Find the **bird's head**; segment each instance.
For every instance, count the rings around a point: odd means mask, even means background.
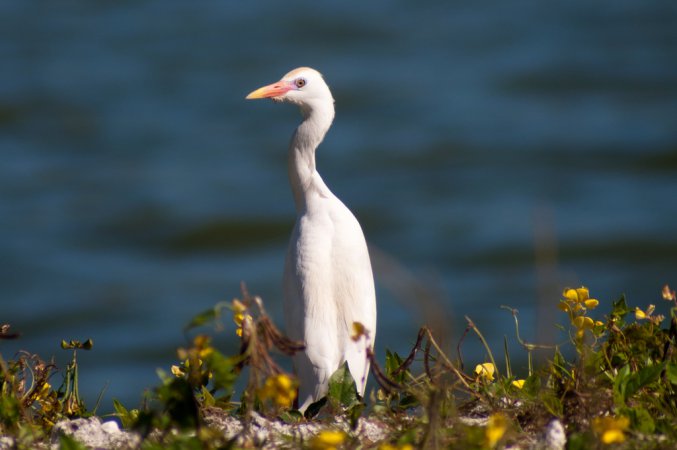
[[[331,93],[321,74],[316,70],[306,67],[302,67],[293,70],[283,76],[281,80],[266,86],[260,88],[247,95],[246,99],[251,99],[270,98],[275,101],[280,102],[287,102],[299,105],[304,110],[312,110],[320,107],[329,105],[333,106],[334,101]]]

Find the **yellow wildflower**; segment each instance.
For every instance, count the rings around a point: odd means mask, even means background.
[[[346,439],[346,435],[343,431],[335,430],[323,430],[311,440],[310,444],[310,448],[314,450],[334,450],[338,448]]]
[[[234,322],[237,326],[236,333],[239,337],[242,337],[243,331],[243,326],[245,322],[251,322],[253,319],[251,315],[243,313],[236,313],[233,317]]]
[[[270,399],[277,405],[281,407],[291,407],[293,402],[296,397],[296,385],[292,378],[285,374],[279,374],[267,378],[263,387],[261,388],[260,393],[262,400]]]
[[[235,298],[232,302],[232,309],[235,315],[236,314],[240,314],[244,313],[247,309],[247,308],[240,300],[236,299]]]
[[[210,345],[211,341],[210,337],[206,335],[198,335],[194,338],[193,343],[194,347],[198,349],[198,356],[201,358],[205,358],[211,354],[214,350],[212,346]]]
[[[378,446],[378,450],[397,450],[397,448],[396,446],[389,443],[385,443]]]
[[[201,348],[209,345],[211,338],[208,336],[204,334],[199,334],[193,339],[193,343],[195,347]]]
[[[638,306],[635,309],[635,316],[637,320],[641,320],[648,319],[651,315],[655,309],[655,305],[651,304],[647,308],[646,312],[641,310]]]
[[[578,300],[578,295],[576,291],[576,289],[570,289],[570,288],[564,290],[563,295],[565,297],[569,300],[573,302],[577,302]]]
[[[491,363],[483,363],[479,364],[475,367],[475,372],[478,377],[483,379],[486,381],[494,381],[495,366]]]
[[[589,291],[586,287],[582,287],[574,289],[568,288],[563,291],[563,295],[569,302],[576,303],[584,304],[588,307],[593,308],[597,306],[599,302],[595,299],[590,299],[589,295]],[[591,307],[586,303],[589,299],[594,301],[590,303]]]
[[[35,400],[39,402],[44,400],[49,396],[51,388],[51,386],[48,382],[44,382],[35,398]]]
[[[171,373],[177,377],[181,377],[185,375],[185,372],[177,365],[172,365],[171,368]]]
[[[636,320],[649,320],[655,324],[658,325],[663,321],[665,317],[659,314],[657,315],[652,315],[655,309],[655,305],[650,304],[645,312],[640,309],[641,308],[635,307],[635,314]]]
[[[495,413],[489,417],[485,431],[485,435],[487,443],[490,448],[494,448],[498,443],[504,435],[507,430],[508,426],[508,421],[504,414],[499,413]]]
[[[388,443],[384,443],[384,444],[379,445],[378,450],[414,450],[414,449],[413,445],[409,444],[405,444],[397,445]]]
[[[599,301],[595,299],[588,299],[583,302],[586,308],[589,309],[593,309],[597,307],[599,305]]]
[[[603,417],[598,417],[592,420],[592,429],[600,438],[600,439],[604,444],[621,443],[625,441],[625,435],[624,431],[628,428],[630,422],[628,418],[624,416],[616,417],[607,416]]]
[[[582,303],[582,302],[586,301],[589,297],[589,290],[586,288],[582,286],[582,287],[576,289],[576,292],[578,297],[578,301]]]
[[[525,383],[525,380],[523,379],[520,379],[512,381],[511,385],[519,389],[522,389]]]
[[[378,389],[376,393],[376,396],[377,400],[382,401],[384,401],[387,397],[387,395],[383,389]]]
[[[582,330],[585,329],[590,329],[594,328],[595,323],[591,318],[584,316],[579,316],[574,318],[572,322],[575,327]]]

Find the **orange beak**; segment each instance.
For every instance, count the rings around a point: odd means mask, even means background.
[[[280,96],[293,89],[293,84],[285,81],[278,81],[278,82],[262,87],[252,92],[246,96],[246,100],[247,99],[274,98]]]

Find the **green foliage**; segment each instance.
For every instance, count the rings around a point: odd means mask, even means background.
[[[120,420],[123,428],[131,428],[135,424],[138,419],[139,413],[138,409],[129,410],[122,405],[118,400],[114,399],[113,403],[115,414]]]
[[[347,410],[361,403],[360,401],[355,382],[350,372],[347,362],[344,362],[330,377],[328,385],[328,401],[330,406],[337,411]]]
[[[662,371],[664,370],[664,364],[660,364],[644,367],[637,371],[632,371],[629,365],[623,366],[618,372],[614,379],[613,392],[614,390],[614,398],[616,405],[620,407],[625,406],[629,398],[636,394],[639,390],[648,386],[658,381]]]
[[[172,425],[184,430],[188,430],[197,428],[199,421],[198,403],[191,385],[185,378],[176,378],[165,381],[163,385],[156,389],[157,398],[163,405],[163,415],[166,414],[170,420]]]
[[[498,368],[491,348],[470,318],[458,346],[458,359],[453,361],[438,344],[432,332],[423,326],[408,357],[387,350],[382,369],[370,348],[366,349],[377,386],[364,402],[360,395],[346,362],[330,377],[327,396],[309,407],[304,415],[292,408],[298,385],[293,375],[284,373],[270,353],[274,349],[288,356],[304,347],[281,334],[266,314],[261,300],[243,291],[243,299],[218,303],[215,307],[197,315],[186,326],[185,331],[213,324],[216,331],[223,331],[223,311],[231,311],[241,349],[237,355],[224,355],[213,345],[211,337],[200,333],[177,351],[178,362],[168,371],[158,370],[160,382],[138,409],[129,409],[114,399],[115,414],[125,428],[139,430],[145,437],[140,449],[230,448],[237,444],[203,422],[203,412],[216,407],[242,420],[246,435],[255,413],[298,426],[310,420],[335,430],[301,443],[294,437],[285,437],[288,447],[349,448],[360,446],[355,437],[360,416],[376,417],[389,431],[385,441],[372,444],[385,449],[432,448],[488,449],[511,445],[524,446],[555,417],[566,425],[569,449],[599,448],[624,443],[630,448],[672,448],[677,442],[677,299],[667,287],[663,295],[671,304],[669,320],[653,312],[655,307],[631,308],[623,295],[611,304],[605,317],[593,318],[605,304],[589,296],[588,288],[565,289],[557,306],[566,314],[568,342],[550,347],[527,342],[520,337],[517,311],[507,307],[514,319],[516,340],[528,357],[528,369],[521,374],[509,355],[507,338],[503,346],[505,367]],[[62,347],[73,352],[73,360],[65,368],[63,385],[55,391],[49,383],[54,367],[27,353],[10,362],[0,358],[0,432],[18,437],[17,448],[30,448],[46,439],[55,420],[89,414],[79,396],[76,351],[92,349],[92,341],[62,341]],[[485,348],[486,359],[465,366],[459,350],[467,335],[475,335]],[[549,350],[550,360],[540,368],[534,367],[531,357],[534,350]],[[79,449],[83,446],[67,436],[60,437],[61,448]],[[338,415],[351,426],[343,431],[335,431]],[[235,383],[246,375],[246,386],[238,394]],[[333,436],[340,444],[328,444]],[[480,421],[468,423],[468,417]]]
[[[50,383],[55,367],[53,363],[46,363],[39,356],[21,351],[14,360],[5,361],[0,354],[0,433],[10,432],[19,435],[28,430],[32,430],[29,434],[48,432],[56,421],[64,418],[81,417],[88,413],[79,393],[77,353],[77,349],[90,350],[93,346],[92,339],[82,342],[73,340],[69,342],[63,341],[63,348],[73,351],[72,361],[66,366],[64,373],[64,381],[58,389],[54,389]],[[8,325],[3,325],[1,336],[7,336]],[[19,334],[13,334],[11,338],[17,338]]]
[[[80,443],[73,438],[69,436],[65,435],[61,435],[59,438],[59,446],[60,450],[87,450],[86,446]]]

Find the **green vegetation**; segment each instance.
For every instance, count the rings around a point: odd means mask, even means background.
[[[160,383],[140,408],[130,410],[115,400],[116,415],[124,427],[141,435],[141,449],[190,448],[237,448],[264,445],[254,437],[254,424],[264,419],[287,426],[314,426],[311,433],[289,433],[287,428],[277,437],[276,446],[317,449],[362,448],[397,449],[430,448],[488,449],[518,444],[522,448],[536,448],[547,425],[556,419],[565,427],[568,449],[621,448],[648,449],[677,448],[677,297],[666,285],[662,297],[671,304],[669,318],[654,314],[655,307],[630,308],[624,296],[612,303],[604,317],[592,318],[604,305],[583,288],[565,289],[558,306],[568,319],[568,342],[549,348],[526,342],[520,337],[518,312],[510,309],[518,341],[529,359],[527,374],[514,374],[507,344],[502,351],[503,369],[497,364],[498,353],[489,348],[480,331],[468,317],[465,336],[474,333],[485,346],[486,360],[469,371],[461,361],[444,353],[430,330],[422,327],[411,353],[405,357],[388,351],[382,366],[369,350],[376,387],[365,399],[360,398],[346,364],[331,377],[328,397],[309,407],[304,416],[293,408],[297,385],[292,375],[284,372],[271,355],[273,351],[289,356],[303,347],[283,336],[265,312],[262,301],[243,290],[242,298],[220,304],[196,317],[187,325],[187,331],[213,324],[216,332],[229,328],[221,320],[232,317],[241,345],[238,355],[227,356],[216,350],[209,335],[197,334],[186,348],[177,349],[178,362],[167,372],[159,370]],[[57,368],[26,352],[9,361],[0,357],[0,435],[11,436],[16,448],[33,448],[50,440],[50,430],[60,420],[91,415],[78,395],[77,351],[92,349],[92,342],[62,341],[63,348],[74,353],[71,363],[65,368],[63,385],[54,390],[49,381]],[[533,368],[531,354],[539,347],[552,355],[544,367]],[[235,420],[240,426],[230,434],[215,426],[214,417]],[[382,429],[377,439],[366,439],[362,431],[366,420]],[[61,438],[61,448],[83,448],[78,442],[66,436]],[[7,325],[0,329],[2,339],[16,338]],[[244,390],[236,394],[236,381],[246,380]],[[355,323],[355,340],[365,329]]]

